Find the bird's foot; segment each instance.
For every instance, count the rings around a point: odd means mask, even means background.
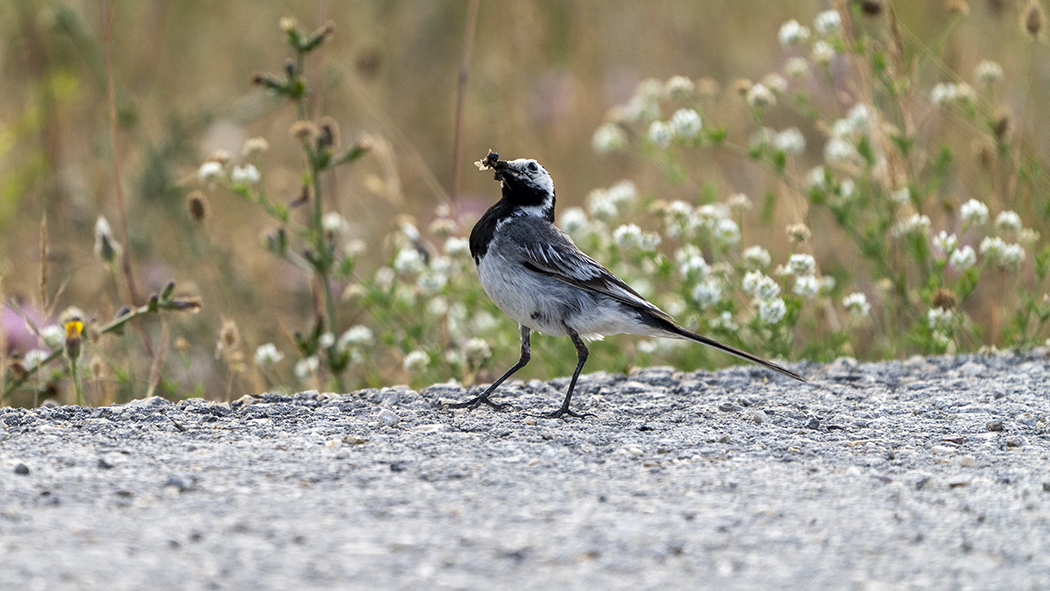
[[[559,418],[566,419],[570,417],[583,419],[590,417],[596,417],[596,415],[592,413],[578,413],[572,410],[567,406],[563,406],[557,410],[547,413],[536,415],[541,418]]]
[[[487,394],[483,394],[466,401],[457,403],[446,403],[445,406],[450,409],[464,409],[473,410],[477,408],[482,404],[486,404],[496,411],[503,411],[513,409],[512,405],[508,403],[497,403],[490,400]]]

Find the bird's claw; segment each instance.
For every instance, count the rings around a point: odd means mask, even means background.
[[[557,410],[547,413],[543,413],[539,415],[532,415],[541,418],[560,418],[564,420],[570,417],[582,419],[592,417],[596,417],[596,415],[592,413],[578,413],[566,407],[562,407]]]
[[[450,409],[464,409],[473,410],[477,408],[482,404],[486,404],[494,410],[498,412],[513,409],[512,405],[508,403],[498,403],[491,401],[486,395],[481,395],[463,402],[455,403],[446,403],[445,406]]]

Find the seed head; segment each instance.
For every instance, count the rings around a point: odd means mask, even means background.
[[[319,127],[314,122],[306,120],[301,120],[295,122],[290,128],[290,134],[296,139],[302,142],[311,142],[317,138],[320,132]]]
[[[1031,0],[1024,14],[1023,26],[1028,33],[1034,37],[1038,36],[1045,22],[1045,16],[1042,7],[1038,0]]]
[[[207,197],[202,191],[196,190],[187,195],[187,209],[191,218],[197,222],[203,222],[207,216],[209,207]]]

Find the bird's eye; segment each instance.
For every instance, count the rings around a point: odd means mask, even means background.
[[[537,164],[534,162],[529,162],[528,164],[528,168],[531,172],[535,172],[539,169],[538,168]]]

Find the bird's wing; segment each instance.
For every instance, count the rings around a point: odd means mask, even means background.
[[[553,233],[546,233],[545,239],[520,242],[524,267],[532,271],[584,290],[604,295],[627,305],[648,311],[668,320],[672,320],[670,316],[648,301],[618,277],[578,249],[568,236],[552,226]]]

